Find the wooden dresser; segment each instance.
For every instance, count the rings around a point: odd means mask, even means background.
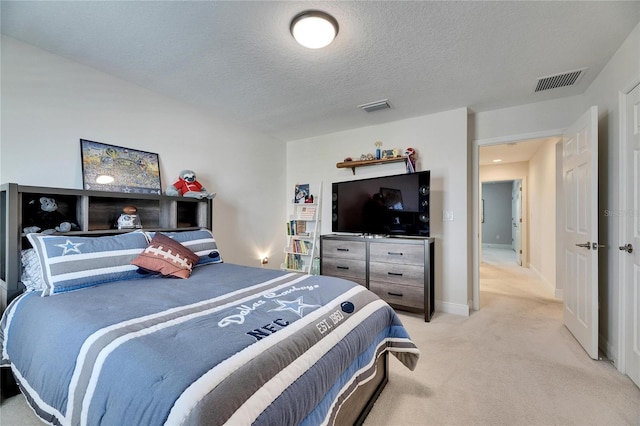
[[[434,238],[370,238],[358,236],[324,235],[321,239],[321,274],[352,280],[368,288],[395,308],[401,310],[424,312],[425,321],[429,322],[434,312]]]

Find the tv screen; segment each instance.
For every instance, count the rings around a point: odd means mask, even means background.
[[[430,171],[388,176],[332,183],[332,232],[356,233],[370,235],[429,236],[429,206]]]

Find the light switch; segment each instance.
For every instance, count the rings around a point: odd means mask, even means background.
[[[443,222],[453,221],[454,219],[453,211],[444,210],[443,213]]]

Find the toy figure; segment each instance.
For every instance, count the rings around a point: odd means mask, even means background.
[[[181,171],[178,180],[171,186],[167,188],[166,195],[173,196],[180,196],[196,198],[200,199],[205,198],[211,199],[215,197],[216,193],[209,193],[196,179],[196,175],[194,171],[186,169]]]
[[[41,232],[45,234],[53,234],[57,232],[62,233],[80,229],[78,225],[67,220],[61,212],[57,211],[58,206],[55,199],[47,197],[41,197],[37,199],[30,200],[27,207],[31,210],[25,216],[25,226],[23,230],[26,233],[32,233]]]

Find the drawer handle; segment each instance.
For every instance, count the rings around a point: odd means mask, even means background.
[[[347,252],[350,250],[347,248],[337,248],[337,251]]]
[[[401,252],[388,252],[388,255],[394,255],[401,256],[404,254]]]
[[[336,266],[337,269],[348,270],[349,268],[350,267],[344,266]]]
[[[398,293],[388,292],[387,291],[388,295],[400,297],[403,297],[403,294],[402,293]]]
[[[397,276],[403,276],[403,274],[401,273],[388,272],[388,275]]]

